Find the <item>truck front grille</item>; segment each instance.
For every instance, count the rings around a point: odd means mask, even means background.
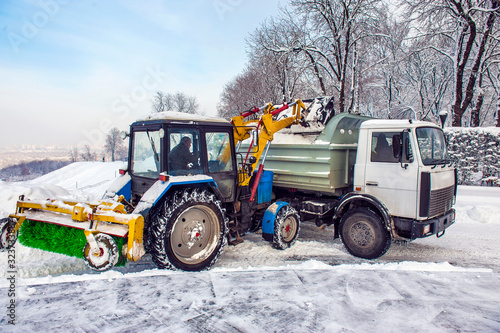
[[[429,206],[429,218],[441,215],[450,210],[453,204],[454,190],[454,185],[449,187],[431,191],[430,201]]]

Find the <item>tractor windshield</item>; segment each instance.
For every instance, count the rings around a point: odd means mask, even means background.
[[[152,178],[158,178],[160,170],[160,157],[159,153],[161,152],[160,145],[160,131],[156,130],[157,131],[142,131],[133,133],[133,147],[131,164],[132,174],[143,177]]]
[[[426,165],[448,164],[450,161],[448,160],[446,144],[444,136],[443,131],[437,128],[427,127],[417,128],[416,131],[419,149],[423,164]]]

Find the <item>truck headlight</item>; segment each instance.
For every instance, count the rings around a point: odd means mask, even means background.
[[[431,229],[431,226],[429,225],[425,225],[423,228],[422,235],[425,235],[429,233]]]

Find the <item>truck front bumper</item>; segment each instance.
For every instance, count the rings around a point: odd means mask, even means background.
[[[410,240],[427,237],[433,235],[437,235],[438,238],[444,235],[445,230],[455,222],[455,210],[451,209],[446,213],[440,216],[427,220],[422,220],[422,221],[403,219],[395,218],[395,224],[397,230],[402,231],[401,236],[408,238],[409,235]]]

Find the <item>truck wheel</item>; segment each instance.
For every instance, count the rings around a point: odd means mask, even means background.
[[[349,253],[357,257],[368,259],[375,259],[385,254],[388,250],[391,244],[391,237],[384,227],[383,222],[379,216],[369,209],[365,208],[357,208],[347,212],[342,218],[340,225],[340,234],[342,241]]]
[[[160,268],[179,269],[189,271],[199,271],[211,267],[220,256],[227,241],[228,228],[221,202],[212,194],[204,190],[196,189],[187,189],[183,191],[175,192],[173,196],[166,199],[156,215],[152,217],[149,233],[149,243],[153,261]]]
[[[12,234],[12,230],[13,230],[16,224],[16,222],[12,219],[8,218],[4,218],[0,220],[0,251],[4,251],[9,249],[13,247],[17,239],[18,234],[16,231],[16,234]]]
[[[288,205],[281,208],[278,213],[275,220],[273,240],[272,244],[274,248],[281,249],[286,249],[290,247],[296,240],[298,236],[300,226],[299,225],[300,218],[296,210]]]
[[[96,242],[100,250],[100,253],[92,253],[89,242],[86,244],[83,250],[84,259],[87,265],[92,269],[96,271],[105,271],[112,268],[118,261],[119,255],[118,247],[114,239],[110,236],[106,234],[97,234],[95,237]]]

